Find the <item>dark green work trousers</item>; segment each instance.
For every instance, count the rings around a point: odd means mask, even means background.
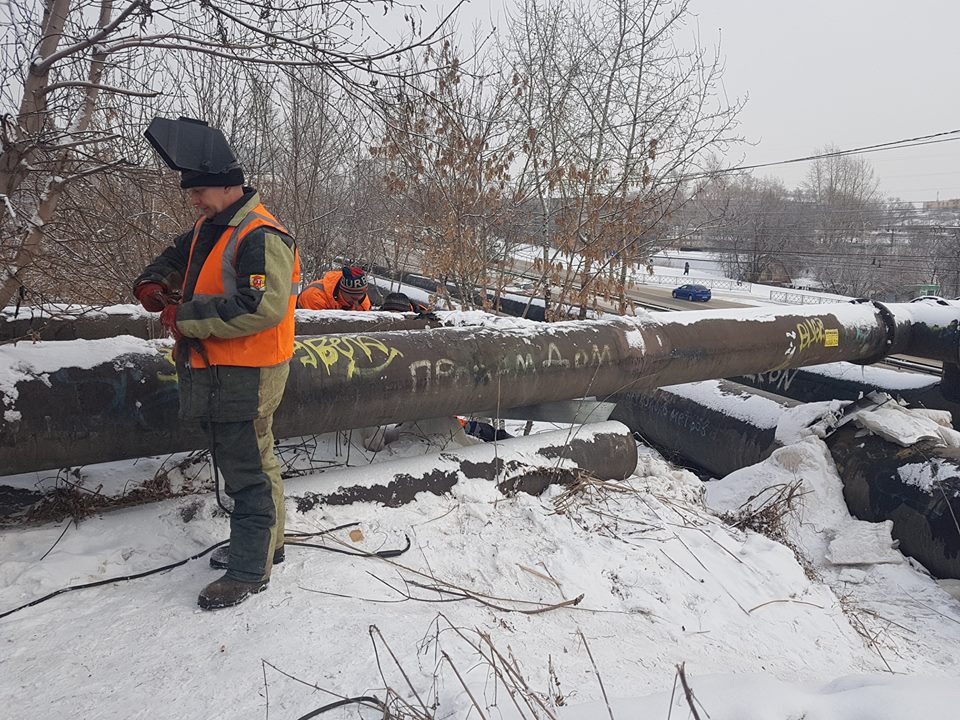
[[[226,493],[235,502],[231,517],[230,548],[227,576],[247,582],[269,579],[274,550],[283,544],[285,509],[280,464],[274,452],[273,415],[281,400],[289,371],[289,363],[271,368],[260,368],[257,413],[255,419],[235,421],[213,420],[202,423],[210,438],[219,471],[222,475]]]

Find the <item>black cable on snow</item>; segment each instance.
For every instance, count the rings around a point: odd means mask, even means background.
[[[223,540],[185,559],[156,568],[133,574],[105,579],[83,584],[64,587],[10,610],[0,613],[0,620],[21,610],[38,605],[57,596],[73,591],[92,588],[114,583],[133,580],[168,571],[204,556],[216,549],[229,543],[229,540]],[[405,535],[406,543],[403,548],[384,550],[370,553],[364,552],[355,552],[313,543],[291,542],[286,544],[325,550],[353,556],[387,558],[399,556],[409,550],[411,543],[410,537]],[[312,533],[285,533],[285,538],[317,537],[350,527],[359,526],[358,521]]]
[[[298,718],[298,720],[310,720],[327,711],[351,704],[360,704],[383,711],[386,709],[384,703],[378,698],[371,696],[356,696],[358,697],[345,698],[320,707]]]

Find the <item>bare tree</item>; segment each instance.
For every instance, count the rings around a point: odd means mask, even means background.
[[[823,285],[834,292],[859,296],[870,296],[878,288],[882,259],[877,263],[878,245],[874,237],[874,230],[882,223],[883,213],[882,201],[872,167],[868,161],[856,155],[832,154],[840,152],[834,145],[816,150],[816,154],[828,156],[814,161],[807,175],[803,188],[815,217],[815,232],[813,250],[808,260]]]
[[[729,104],[717,92],[723,66],[695,43],[688,51],[679,35],[689,14],[688,3],[659,0],[606,0],[588,5],[569,0],[542,3],[528,0],[518,12],[508,50],[510,60],[530,90],[522,108],[527,134],[524,181],[541,207],[542,272],[561,288],[557,300],[580,304],[582,318],[591,296],[620,294],[620,311],[626,306],[623,291],[630,268],[644,263],[652,250],[662,242],[666,221],[683,200],[684,177],[700,167],[710,150],[722,150],[732,139],[739,103]]]
[[[510,98],[521,90],[518,79],[484,71],[479,61],[471,67],[462,65],[456,49],[447,42],[435,53],[428,51],[421,74],[416,78],[419,92],[403,94],[403,100],[386,111],[384,138],[371,152],[388,163],[387,190],[397,203],[398,233],[393,239],[395,244],[420,248],[423,267],[433,276],[454,283],[468,306],[475,301],[487,305],[487,292],[492,286],[494,299],[504,283],[503,273],[490,275],[490,269],[502,266],[507,257],[504,229],[518,201],[510,176],[515,144],[508,113]]]
[[[413,8],[388,1],[371,3],[356,0],[284,0],[264,3],[241,0],[208,0],[198,5],[170,0],[126,0],[118,5],[111,0],[15,0],[4,5],[0,47],[4,56],[0,129],[0,198],[3,208],[0,253],[0,308],[23,286],[25,277],[48,249],[44,246],[66,188],[91,175],[129,165],[134,158],[122,152],[130,147],[118,141],[137,133],[145,116],[158,107],[150,101],[163,92],[178,93],[170,73],[186,58],[201,56],[225,61],[233,75],[246,67],[269,67],[288,71],[314,69],[323,74],[341,98],[369,103],[380,78],[402,81],[407,72],[395,61],[412,48],[427,46],[439,38],[439,28],[424,34]],[[398,42],[383,42],[367,15],[378,7],[403,11],[408,31]],[[231,107],[224,95],[216,93],[225,115]]]
[[[751,282],[775,282],[787,279],[802,270],[799,253],[805,246],[805,240],[812,230],[806,205],[786,189],[780,181],[772,178],[757,179],[749,175],[727,176],[721,175],[709,182],[697,195],[697,204],[701,210],[702,234],[708,244],[722,256],[731,276]]]
[[[933,250],[932,268],[930,274],[930,281],[940,286],[940,294],[946,297],[954,298],[960,295],[960,226],[943,226],[927,229],[926,243],[921,240],[918,244],[923,249],[927,255]]]

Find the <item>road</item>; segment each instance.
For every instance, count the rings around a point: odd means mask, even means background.
[[[672,288],[655,286],[641,286],[628,290],[628,297],[639,305],[649,304],[672,310],[691,310],[754,307],[753,306],[725,299],[719,299],[715,297],[706,302],[698,302],[674,299],[671,295]],[[678,282],[678,286],[684,283]]]
[[[628,297],[637,304],[648,309],[683,310],[716,309],[750,307],[755,305],[742,303],[726,299],[713,298],[706,302],[698,302],[674,299],[671,295],[672,288],[686,283],[682,276],[678,276],[676,286],[671,287],[665,286],[641,285],[630,289],[627,293]],[[515,257],[514,262],[515,273],[524,279],[537,281],[541,278],[539,272],[533,270],[532,263]]]
[[[627,296],[639,306],[655,310],[681,311],[686,310],[741,308],[756,307],[754,303],[748,304],[729,299],[712,298],[706,302],[697,302],[674,299],[671,294],[673,287],[667,286],[642,285],[629,289]],[[937,375],[941,374],[941,362],[901,356],[891,356],[888,360],[876,364],[902,371],[920,372]],[[540,279],[540,273],[533,270],[532,263],[515,257],[514,268],[509,275],[528,280],[536,281]],[[678,276],[676,286],[683,284],[683,276]],[[615,306],[611,304],[606,307],[608,311],[615,312]],[[412,273],[420,271],[411,269]]]

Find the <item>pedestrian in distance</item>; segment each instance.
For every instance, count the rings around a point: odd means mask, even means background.
[[[223,474],[225,492],[235,502],[230,517],[230,546],[216,549],[209,563],[226,572],[202,590],[197,603],[205,610],[234,606],[268,587],[272,566],[283,560],[285,509],[279,459],[275,456],[272,419],[284,393],[294,344],[294,313],[300,278],[298,246],[280,222],[264,207],[256,190],[245,185],[244,173],[221,131],[198,120],[155,118],[144,135],[169,167],[182,173],[180,184],[201,216],[192,228],[175,239],[134,281],[134,295],[147,311],[160,313],[160,321],[175,339],[174,355],[177,369],[181,421],[198,424],[207,432],[215,476]]]
[[[305,286],[298,299],[297,307],[304,309],[321,310],[342,310],[367,311],[371,309],[371,302],[367,294],[366,268],[361,265],[345,265],[339,270],[333,270],[326,273],[319,279]]]
[[[689,262],[685,262],[684,264],[684,268],[683,275],[689,275],[690,266]]]

